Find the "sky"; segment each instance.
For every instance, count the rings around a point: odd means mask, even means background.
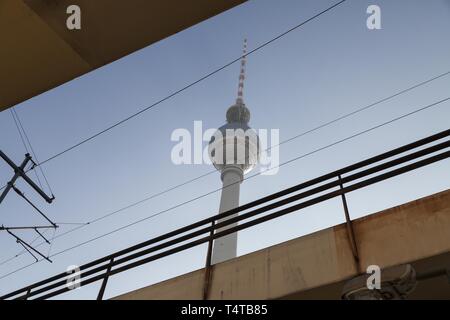
[[[331,11],[248,56],[244,99],[252,114],[250,125],[256,129],[279,129],[281,141],[335,118],[450,70],[450,0],[418,0],[378,1],[350,0]],[[247,38],[249,51],[337,2],[324,0],[252,0],[112,63],[17,105],[15,109],[20,117],[39,160],[44,160],[166,96],[240,56],[243,38]],[[42,166],[56,197],[52,205],[47,204],[20,180],[17,184],[52,220],[61,223],[84,223],[210,171],[213,167],[207,164],[175,165],[171,160],[171,151],[177,142],[171,141],[172,131],[182,128],[193,131],[194,121],[202,121],[204,129],[219,127],[225,123],[225,111],[236,99],[239,67],[236,63],[156,107]],[[274,175],[262,175],[245,181],[240,188],[242,204],[380,153],[447,129],[450,123],[450,101],[434,107],[284,166]],[[0,295],[66,270],[68,266],[82,264],[217,213],[221,193],[217,192],[54,257],[51,264],[45,261],[26,267],[35,260],[28,253],[0,265]],[[450,76],[446,76],[323,129],[280,146],[280,162],[286,161],[449,96]],[[354,219],[450,188],[450,162],[446,160],[347,195],[350,215]],[[219,172],[55,239],[52,244],[37,247],[44,252],[53,254],[221,187]],[[334,199],[240,232],[238,238],[238,254],[242,255],[341,223],[345,220],[340,199]],[[113,276],[108,282],[105,299],[201,268],[205,264],[206,244]],[[42,224],[46,222],[14,193],[10,193],[0,207],[1,222],[4,226]],[[22,161],[25,151],[10,113],[7,109],[0,113],[0,148],[17,163]],[[12,257],[23,249],[4,231],[0,236],[0,262]],[[366,9],[372,3],[381,7],[382,30],[368,30]],[[60,296],[61,299],[95,298],[100,284],[93,284]],[[12,177],[12,169],[0,161],[0,181],[2,185]],[[37,235],[24,231],[16,233],[30,242]],[[55,236],[77,226],[62,224]],[[45,234],[52,238],[53,230]]]

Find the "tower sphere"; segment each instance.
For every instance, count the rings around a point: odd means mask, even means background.
[[[226,114],[226,117],[227,123],[248,123],[250,119],[250,115],[251,115],[249,110],[245,105],[245,104],[241,102],[242,103],[237,103],[231,106],[228,110]]]
[[[242,169],[244,175],[249,172],[256,166],[259,159],[259,138],[255,130],[248,126],[248,122],[250,119],[250,113],[244,104],[235,104],[228,109],[227,114],[227,123],[219,128],[212,137],[209,143],[209,155],[213,164],[217,170],[222,171],[228,166],[238,167]]]

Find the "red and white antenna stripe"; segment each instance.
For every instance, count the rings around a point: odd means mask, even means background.
[[[237,104],[243,104],[243,94],[245,75],[246,58],[247,50],[247,39],[244,39],[243,54],[241,60],[241,66],[239,78],[238,92],[237,101],[236,99]]]

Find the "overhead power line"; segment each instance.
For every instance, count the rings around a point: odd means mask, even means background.
[[[126,122],[149,110],[166,101],[223,70],[240,60],[241,56],[216,69],[197,80],[180,89],[175,91],[164,98],[119,121],[108,127],[70,147],[52,156],[41,162],[39,162],[33,150],[32,151],[37,162],[38,163],[29,170],[40,167],[43,176],[51,193],[53,193],[46,177],[41,168],[42,164],[46,163],[88,142],[101,135]],[[308,23],[324,14],[345,2],[347,0],[342,0],[316,14],[308,19],[300,23],[257,47],[246,54],[247,56],[261,49]],[[180,185],[170,188],[136,203],[118,210],[115,212],[93,220],[92,223],[99,221],[111,215],[166,193],[213,173],[214,171],[208,173],[185,182]],[[59,235],[62,236],[90,224],[91,222],[81,224],[75,228]],[[19,124],[21,126],[27,140],[29,141],[25,131],[21,125],[20,120],[16,112],[19,123],[17,126],[23,143],[26,148],[26,145],[19,128]],[[3,186],[0,190],[3,190],[7,186]],[[32,148],[31,144],[29,142],[30,148]],[[36,176],[39,178],[36,172]]]
[[[241,56],[207,74],[195,81],[173,92],[167,96],[131,115],[115,123],[91,136],[82,140],[77,143],[39,163],[38,162],[38,167],[86,143],[111,130],[120,125],[130,120],[155,107],[181,93],[201,82],[207,79],[237,62],[241,60]],[[286,31],[269,40],[250,51],[246,55],[250,55],[256,52],[288,34],[293,31],[312,21],[335,8],[336,7],[347,1],[348,0],[342,0],[309,18]]]
[[[21,131],[17,120],[15,116],[14,109],[14,107],[13,106],[10,110],[10,113],[14,121],[15,125],[20,137],[21,141],[26,152],[27,153],[29,153],[29,151],[26,143],[25,142],[23,135]]]
[[[17,130],[21,141],[23,145],[24,149],[26,153],[30,153],[30,152],[24,138],[23,134],[21,130],[17,118],[16,120],[15,110],[13,106],[10,110],[10,113],[13,119]],[[40,180],[39,176],[35,170],[35,175],[39,185],[40,186],[42,190],[43,189],[42,184]]]
[[[329,126],[343,120],[379,105],[394,98],[404,94],[437,80],[450,74],[450,70],[406,88],[398,91],[388,96],[371,103],[358,108],[348,113],[342,115],[332,120],[323,123],[280,142],[279,144],[270,147],[265,150],[265,152],[275,147],[280,146]],[[87,226],[95,223],[121,212],[153,199],[177,189],[199,180],[216,172],[216,170],[214,169],[203,174],[166,189],[115,210],[84,223],[56,223],[59,225],[64,224],[68,225],[69,224],[78,225],[76,227],[61,233],[56,236],[55,239],[63,237]],[[23,250],[11,258],[1,262],[0,265],[10,261],[26,252]],[[46,242],[41,242],[36,246],[38,247]]]
[[[260,175],[264,172],[272,170],[281,167],[309,156],[357,137],[385,126],[393,123],[410,116],[444,103],[450,101],[450,97],[440,100],[417,109],[397,117],[344,138],[327,145],[314,150],[291,159],[278,165],[279,166],[272,167],[244,178],[244,181],[248,180]],[[232,185],[233,184],[220,188],[211,191],[191,199],[174,206],[128,224],[103,234],[82,242],[70,247],[57,252],[47,258],[51,258],[73,250],[80,247],[130,227],[180,207],[215,193]],[[2,279],[42,261],[43,259],[37,261],[10,272],[0,277]]]
[[[16,117],[20,127],[30,148],[32,154],[37,163],[39,163],[39,159],[35,151],[26,131],[19,116],[17,111],[13,108],[12,107],[13,113],[14,113]],[[53,197],[53,191],[48,180],[46,175],[42,167],[40,166],[39,165],[39,169],[50,192]]]
[[[448,71],[435,76],[431,78],[416,84],[405,89],[399,91],[391,95],[376,101],[368,105],[358,108],[353,111],[343,115],[330,121],[324,123],[309,130],[305,131],[286,140],[285,140],[277,145],[281,145],[289,142],[298,138],[306,135],[333,124],[345,119],[362,112],[382,103],[392,99],[406,93],[423,86],[446,76],[450,74],[450,71]]]
[[[365,107],[355,110],[355,111],[338,118],[295,136],[281,142],[277,145],[282,145],[307,134],[332,124],[338,121],[360,112],[373,106],[406,92],[449,74],[449,71],[438,76],[401,91],[389,97],[385,98]],[[216,169],[209,172],[194,178],[141,200],[132,204],[86,223],[65,223],[68,224],[78,224],[78,227],[67,232],[59,235],[59,237],[101,220],[107,217],[149,200],[176,189],[216,172]],[[297,28],[345,1],[341,1],[335,5],[323,11],[317,15],[311,18],[271,40],[250,52],[249,54],[254,52]],[[99,135],[126,121],[127,121],[141,113],[159,104],[172,96],[167,97],[131,116],[104,130],[96,135]],[[179,93],[191,86],[207,78],[217,72],[227,67],[241,58],[238,58],[221,68],[211,73],[188,86],[174,93],[175,94]],[[38,164],[40,165],[51,160],[57,156],[56,155]],[[70,148],[70,150],[76,147],[77,146],[94,138],[94,136],[85,141]],[[68,151],[66,150],[58,154],[60,155]]]
[[[397,117],[347,137],[325,146],[291,159],[278,165],[278,166],[268,168],[257,173],[244,177],[243,182],[258,176],[265,172],[276,169],[311,155],[347,141],[369,132],[400,120],[450,100],[450,97],[449,97],[433,103]],[[117,232],[142,222],[190,203],[227,188],[231,187],[233,184],[240,183],[240,182],[233,183],[221,188],[216,189],[169,208],[121,227],[91,239],[69,248],[53,254],[52,257],[71,250],[83,245]]]
[[[27,153],[29,153],[29,151],[27,145],[28,144],[29,147],[34,159],[35,159],[38,164],[39,160],[36,153],[25,129],[19,116],[19,115],[13,106],[10,110],[15,123],[16,127],[18,131],[22,142]],[[39,169],[43,177],[48,189],[53,196],[53,192],[51,187],[42,167],[40,166],[39,165]],[[40,187],[43,189],[41,181],[37,172],[35,170],[35,174],[38,181]],[[32,167],[36,166],[36,164],[35,163]],[[27,144],[25,141],[26,140]]]

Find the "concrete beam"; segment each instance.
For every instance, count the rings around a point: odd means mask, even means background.
[[[73,79],[95,69],[125,56],[133,52],[163,39],[244,2],[246,0],[198,0],[194,1],[176,0],[153,1],[143,0],[112,1],[104,0],[1,0],[0,8],[0,111],[12,106]],[[66,8],[72,4],[79,5],[82,11],[82,30],[71,31],[66,28]]]
[[[214,266],[209,299],[274,299],[287,297],[316,288],[327,287],[334,288],[333,284],[339,283],[359,274],[359,270],[365,270],[368,265],[376,264],[383,268],[395,265],[426,259],[432,270],[433,264],[429,261],[442,261],[433,257],[450,253],[450,190],[439,193],[367,216],[353,221],[361,261],[356,265],[352,255],[345,224],[339,225],[218,264]],[[116,297],[115,299],[201,299],[205,270],[202,269]]]

